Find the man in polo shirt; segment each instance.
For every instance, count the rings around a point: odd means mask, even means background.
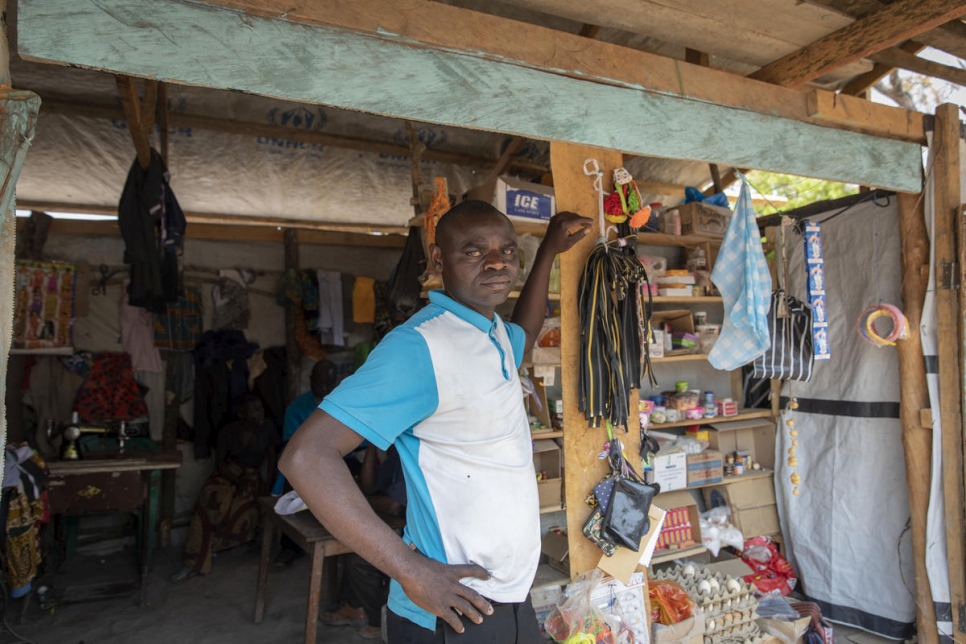
[[[538,501],[529,430],[517,369],[542,326],[551,267],[556,255],[567,250],[587,234],[591,221],[572,213],[560,213],[551,220],[509,324],[493,311],[506,300],[520,273],[516,234],[508,219],[489,204],[472,200],[456,206],[441,218],[429,257],[444,279],[445,291],[432,291],[428,305],[382,340],[362,368],[341,383],[297,431],[279,465],[313,513],[342,541],[392,578],[389,600],[388,630],[390,642],[418,644],[448,641],[526,643],[541,641],[528,596],[540,551]],[[364,439],[384,450],[394,443],[400,455],[408,491],[407,524],[402,540],[370,510],[341,459]]]

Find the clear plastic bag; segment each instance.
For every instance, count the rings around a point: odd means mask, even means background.
[[[731,511],[727,506],[718,506],[700,514],[700,523],[703,545],[711,552],[712,556],[717,556],[722,546],[729,546],[741,550],[744,546],[744,539],[742,533],[730,523]]]
[[[572,644],[594,643],[599,644],[624,644],[617,636],[621,629],[617,619],[603,613],[592,601],[591,596],[603,577],[603,572],[597,568],[577,576],[569,586],[564,601],[553,608],[546,618],[544,624],[547,633],[557,642]]]

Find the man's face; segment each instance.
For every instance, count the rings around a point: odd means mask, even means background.
[[[445,236],[437,238],[437,243],[431,246],[431,259],[442,276],[446,292],[449,296],[490,319],[495,307],[505,302],[516,283],[520,269],[516,233],[509,221],[498,213],[475,216],[462,217],[456,225],[450,228]]]

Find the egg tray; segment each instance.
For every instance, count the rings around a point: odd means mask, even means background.
[[[703,639],[705,644],[761,644],[771,636],[759,631],[752,635],[744,635],[735,633],[731,634],[727,634],[705,635]]]
[[[735,644],[745,644],[746,640],[750,640],[749,644],[756,644],[755,638],[761,634],[756,623],[758,602],[754,595],[755,587],[739,579],[720,573],[714,573],[704,567],[689,564],[657,572],[653,577],[658,580],[671,579],[682,585],[704,615],[706,623],[706,644],[722,644],[727,640],[735,640]],[[731,616],[731,623],[727,623],[726,614]],[[714,641],[707,641],[710,636]],[[737,613],[738,621],[734,621]]]

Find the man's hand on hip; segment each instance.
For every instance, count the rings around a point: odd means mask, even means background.
[[[490,575],[484,568],[475,564],[448,565],[425,557],[421,557],[405,580],[398,579],[404,590],[407,597],[417,605],[444,620],[459,634],[465,630],[457,613],[464,615],[476,624],[481,623],[484,615],[491,615],[494,611],[488,600],[471,588],[461,583],[460,579],[471,577],[482,579],[489,579]]]

